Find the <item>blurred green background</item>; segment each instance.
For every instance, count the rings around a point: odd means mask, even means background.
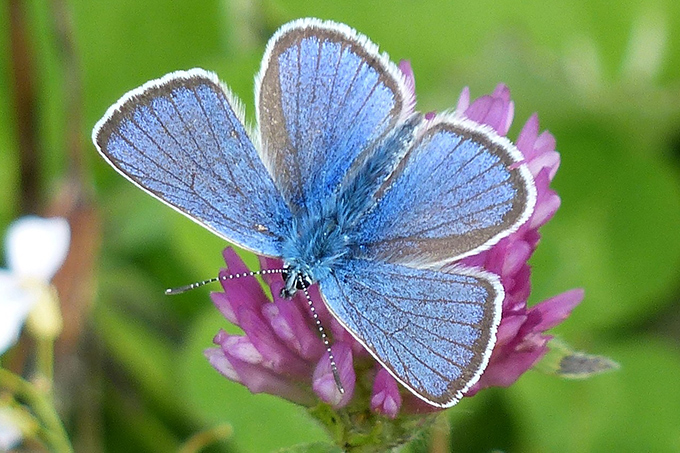
[[[209,301],[207,288],[173,298],[163,296],[163,289],[213,276],[222,265],[221,251],[225,243],[129,184],[99,158],[89,139],[92,126],[123,93],[167,72],[199,66],[216,72],[246,104],[249,118],[253,118],[253,81],[267,40],[282,23],[308,15],[346,23],[367,35],[396,61],[409,58],[415,71],[419,111],[453,108],[461,89],[468,85],[474,98],[490,92],[501,81],[512,90],[516,119],[509,136],[514,139],[530,113],[539,112],[541,127],[554,133],[563,162],[553,185],[564,202],[554,219],[542,229],[543,239],[533,259],[533,303],[576,286],[586,288],[585,300],[555,333],[577,349],[608,356],[621,363],[621,370],[584,381],[567,381],[530,371],[509,389],[488,389],[448,411],[450,426],[443,424],[411,450],[437,452],[441,441],[453,451],[564,452],[680,451],[680,2],[673,0],[624,1],[613,3],[607,0],[416,1],[160,0],[4,0],[0,18],[0,232],[15,217],[30,212],[70,215],[80,258],[62,278],[74,294],[57,360],[58,394],[74,443],[79,451],[172,451],[193,434],[227,422],[233,426],[234,436],[207,451],[251,452],[268,451],[300,442],[325,439],[324,433],[299,407],[266,395],[254,395],[218,375],[201,355],[219,328],[227,326]]]

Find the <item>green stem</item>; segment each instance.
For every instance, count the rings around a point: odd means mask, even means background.
[[[233,430],[232,426],[228,424],[224,424],[195,434],[182,445],[178,451],[178,453],[196,453],[200,451],[211,444],[227,439],[233,434]]]
[[[29,382],[18,376],[4,369],[0,369],[0,386],[8,389],[16,396],[22,398],[32,409],[35,414],[42,423],[44,429],[43,434],[47,443],[51,447],[51,451],[58,453],[72,453],[73,451],[66,432],[60,419],[52,403],[51,392],[42,392]]]
[[[345,451],[355,453],[371,453],[387,451],[396,451],[422,434],[424,430],[429,429],[436,419],[438,413],[418,415],[402,415],[393,420],[374,413],[367,408],[348,406],[342,409],[336,410],[327,404],[321,403],[309,409],[310,414],[325,426],[333,438],[336,444]]]
[[[43,378],[47,379],[50,384],[50,395],[51,393],[51,383],[53,382],[54,358],[54,341],[51,339],[39,339],[37,347],[37,363],[39,372]]]

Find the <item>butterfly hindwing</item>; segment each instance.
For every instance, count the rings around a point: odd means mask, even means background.
[[[519,228],[532,215],[537,189],[519,151],[507,140],[486,127],[447,113],[427,121],[413,112],[414,94],[401,71],[364,36],[343,24],[303,18],[283,26],[269,42],[254,88],[258,125],[253,144],[244,127],[237,102],[213,74],[199,69],[175,72],[132,91],[119,100],[94,127],[93,139],[102,156],[115,168],[139,187],[223,238],[260,255],[280,257],[303,277],[318,281],[326,304],[334,316],[399,382],[424,401],[439,407],[452,407],[479,378],[487,364],[495,341],[504,293],[499,277],[479,269],[444,265],[487,249]]]
[[[303,210],[313,203],[323,202],[337,187],[362,154],[370,152],[372,147],[411,112],[414,102],[413,93],[409,91],[398,68],[364,36],[344,25],[312,19],[302,19],[283,26],[269,42],[260,72],[256,80],[256,103],[261,145],[260,153],[276,184],[293,211]]]
[[[231,101],[230,96],[214,74],[197,69],[172,73],[132,91],[110,108],[93,130],[93,140],[103,157],[121,173],[144,190],[230,242],[260,254],[280,256],[281,226],[290,221],[290,212],[261,161]]]
[[[356,233],[357,242],[362,245],[360,257],[404,264],[417,267],[437,267],[479,252],[488,248],[517,229],[532,213],[536,198],[536,192],[533,179],[526,166],[521,164],[522,156],[512,143],[489,128],[449,115],[424,124],[416,136],[415,141],[397,168],[375,195],[378,204],[360,220]]]
[[[398,381],[423,400],[440,407],[453,406],[477,380],[486,366],[495,341],[495,333],[499,322],[503,289],[497,277],[480,270],[459,268],[450,273],[406,267],[402,265],[362,260],[354,260],[335,270],[333,275],[321,283],[322,293],[327,306],[338,319]]]

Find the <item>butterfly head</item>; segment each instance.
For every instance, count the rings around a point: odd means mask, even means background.
[[[288,264],[285,264],[283,269],[282,276],[285,284],[280,293],[281,297],[289,299],[299,290],[302,290],[309,287],[314,283],[308,271],[303,270],[298,266],[292,266]]]
[[[343,219],[337,212],[336,200],[332,198],[322,203],[311,204],[287,225],[288,230],[286,235],[282,238],[282,256],[284,263],[283,277],[285,282],[283,297],[290,297],[298,290],[317,282],[321,282],[330,275],[332,269],[342,264],[353,244],[351,235],[347,233]]]

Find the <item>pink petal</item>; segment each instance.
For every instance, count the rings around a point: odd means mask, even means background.
[[[402,401],[397,382],[383,367],[378,367],[380,368],[376,375],[373,386],[371,400],[371,409],[388,417],[394,419],[397,415],[401,406]]]
[[[275,371],[288,373],[292,375],[304,375],[308,370],[307,364],[298,356],[281,343],[269,326],[256,312],[245,307],[241,307],[237,315],[240,321],[240,326],[246,335],[263,358],[263,365]]]
[[[277,298],[274,303],[267,307],[265,314],[268,318],[273,330],[281,339],[285,341],[289,348],[293,350],[307,360],[317,360],[324,351],[323,344],[318,334],[306,320],[298,307],[293,301]]]
[[[503,102],[503,110],[500,121],[499,120],[497,131],[500,135],[505,136],[507,133],[512,123],[514,116],[514,103],[511,99],[511,94],[509,88],[504,84],[502,83],[497,85],[493,93],[493,97]]]
[[[353,365],[352,350],[348,345],[342,342],[335,342],[332,348],[337,369],[340,376],[340,380],[344,389],[344,393],[341,393],[337,386],[330,364],[330,360],[328,354],[324,354],[318,364],[313,374],[313,382],[312,386],[315,393],[324,401],[336,408],[341,408],[348,404],[352,397],[355,387],[356,377]]]
[[[494,348],[494,353],[497,348],[509,342],[514,339],[527,318],[525,314],[506,314],[504,313],[496,335],[497,339],[496,344],[496,348]]]
[[[507,87],[503,84],[499,84],[492,95],[483,96],[477,99],[466,109],[465,114],[468,118],[481,124],[489,125],[501,135],[505,135],[512,122],[514,111],[514,104],[510,99],[510,93]]]
[[[299,351],[300,345],[290,324],[287,319],[282,316],[279,306],[276,304],[268,304],[264,306],[263,305],[262,314],[267,321],[274,332],[279,338],[285,342],[296,351]]]
[[[210,297],[214,304],[218,309],[223,316],[233,324],[237,324],[237,320],[235,312],[230,300],[224,293],[220,292],[211,292]]]
[[[520,150],[527,160],[533,158],[536,154],[534,151],[534,145],[538,136],[539,124],[538,116],[535,112],[526,122],[521,131],[517,140],[516,146]]]
[[[223,251],[223,255],[227,264],[227,270],[222,270],[219,274],[221,283],[233,313],[237,312],[236,307],[245,304],[254,309],[269,301],[256,278],[251,276],[244,277],[242,276],[236,277],[236,275],[248,274],[250,272],[245,264],[232,248],[227,248]]]
[[[503,102],[508,102],[511,100],[511,96],[509,88],[503,83],[499,83],[495,88],[492,94],[492,96],[499,99],[505,101]]]
[[[247,273],[250,271],[238,254],[235,251],[232,247],[228,247],[223,250],[222,254],[225,262],[229,269],[230,273],[234,274],[239,273]]]
[[[223,350],[231,356],[250,364],[261,364],[263,361],[263,357],[247,337],[235,335],[229,335],[228,334],[220,336],[219,341],[216,336],[215,342],[221,346]]]
[[[561,199],[554,191],[550,190],[542,194],[540,201],[537,204],[528,224],[530,228],[537,229],[549,221],[561,205]]]
[[[548,169],[550,182],[553,179],[560,165],[560,155],[555,151],[548,151],[538,155],[528,162],[528,167],[532,175],[536,176],[542,169]]]
[[[487,115],[491,109],[493,102],[493,97],[489,95],[485,95],[474,100],[464,113],[470,119],[478,123],[482,124],[486,124],[485,120]]]
[[[514,102],[509,101],[506,108],[505,113],[499,125],[498,129],[498,133],[503,136],[506,136],[512,124],[514,117]]]
[[[283,269],[283,261],[279,259],[266,257],[259,257],[259,260],[261,269],[273,270],[276,269]],[[268,274],[263,274],[262,277],[265,283],[270,286],[273,286],[274,284],[283,286],[283,281],[280,273],[272,273]]]
[[[229,275],[234,275],[227,271],[222,270],[219,275],[222,280],[222,285],[226,296],[229,300],[233,309],[236,306],[247,306],[252,309],[257,309],[266,303],[270,302],[259,283],[255,277],[251,277],[229,278]]]
[[[517,273],[527,261],[533,251],[529,244],[520,240],[512,242],[506,253],[501,272],[501,276],[509,275],[513,275]]]
[[[509,296],[511,296],[513,300],[520,301],[524,309],[526,309],[526,303],[531,291],[531,286],[530,279],[531,269],[529,265],[525,263],[514,276],[513,283]],[[504,309],[506,305],[504,302]]]
[[[584,289],[577,288],[565,292],[544,301],[532,307],[529,312],[538,312],[541,317],[541,321],[535,326],[534,330],[542,332],[557,325],[566,319],[571,313],[574,308],[583,300],[584,294]]]
[[[228,379],[238,383],[242,383],[236,371],[233,367],[228,359],[224,354],[221,348],[209,348],[204,351],[205,356],[214,368]]]
[[[524,373],[533,367],[536,362],[547,352],[547,347],[543,346],[539,346],[530,350],[505,354],[502,358],[489,364],[479,381],[466,393],[466,396],[471,396],[481,389],[492,386],[506,387],[512,384]]]
[[[306,390],[294,384],[280,375],[258,365],[254,365],[247,363],[225,354],[223,350],[219,348],[211,348],[203,352],[213,367],[230,380],[243,384],[253,393],[268,393],[273,395],[277,395],[299,404],[309,405],[313,404],[314,400],[311,394]]]
[[[536,140],[534,147],[538,155],[553,151],[555,151],[556,147],[556,140],[554,136],[548,131],[544,131]]]
[[[464,114],[468,108],[470,104],[470,91],[468,86],[463,88],[459,97],[455,111],[459,114]]]

